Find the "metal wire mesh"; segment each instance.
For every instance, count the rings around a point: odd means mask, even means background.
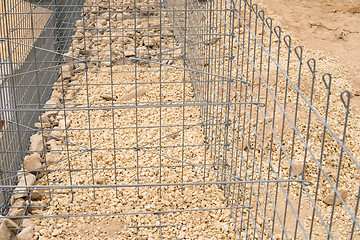
[[[106,222],[117,218],[117,228],[108,238],[200,239],[206,237],[213,239],[354,239],[359,237],[359,218],[357,214],[360,190],[357,178],[360,166],[347,147],[346,137],[350,110],[350,95],[348,91],[338,92],[341,84],[317,67],[315,59],[306,60],[302,46],[293,46],[292,40],[252,1],[229,1],[225,0],[203,1],[192,0],[142,1],[35,1],[3,0],[1,16],[1,166],[1,212],[4,217],[14,220],[19,227],[10,229],[16,234],[21,234],[29,217],[35,220],[35,236],[40,239],[48,237],[76,239],[95,238],[99,233],[88,231],[99,218]]]

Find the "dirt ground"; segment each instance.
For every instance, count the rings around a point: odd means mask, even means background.
[[[352,91],[360,90],[360,4],[360,0],[345,0],[341,1],[331,0],[260,0],[256,0],[255,2],[259,4],[260,8],[265,9],[267,13],[272,13],[272,16],[278,16],[277,20],[281,23],[283,30],[301,43],[301,45],[308,49],[319,50],[325,51],[330,57],[339,59],[341,63],[345,65],[345,68],[348,72],[348,80],[352,87]],[[360,96],[354,96],[352,100],[352,106],[360,107]]]

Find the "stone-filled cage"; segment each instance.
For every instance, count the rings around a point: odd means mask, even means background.
[[[45,0],[41,1],[3,0],[0,4],[0,75],[1,79],[0,106],[0,182],[0,228],[3,239],[296,239],[360,239],[358,210],[360,190],[360,166],[357,161],[356,140],[351,134],[357,126],[350,104],[351,93],[344,88],[344,81],[325,72],[326,58],[315,60],[309,51],[298,45],[252,0],[85,0]]]

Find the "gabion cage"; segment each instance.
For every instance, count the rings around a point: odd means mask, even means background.
[[[0,52],[1,100],[1,127],[0,194],[2,239],[265,239],[359,239],[359,225],[358,215],[360,167],[356,159],[359,153],[350,151],[357,142],[347,133],[357,127],[350,109],[350,93],[344,89],[344,82],[331,76],[298,45],[251,0],[166,0],[162,1],[142,0],[46,0],[40,1],[2,0],[1,5]]]

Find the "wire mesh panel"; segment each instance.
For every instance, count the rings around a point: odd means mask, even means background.
[[[1,69],[1,108],[7,110],[1,112],[1,163],[0,161],[2,183],[12,185],[17,183],[15,179],[16,173],[28,147],[28,140],[32,132],[29,128],[36,120],[38,113],[30,111],[26,112],[15,111],[16,108],[27,108],[42,107],[43,103],[48,99],[51,88],[49,84],[54,82],[55,75],[55,71],[37,72],[36,69],[49,67],[53,64],[54,55],[49,53],[54,47],[54,36],[53,29],[39,30],[46,26],[50,26],[54,20],[51,16],[51,10],[36,6],[31,6],[28,2],[14,1],[3,1],[1,4],[1,47],[0,51]],[[9,200],[11,196],[7,190],[2,189],[0,202],[3,203]],[[40,52],[35,47],[46,48],[48,52]],[[43,63],[35,60],[39,57],[43,59]],[[6,206],[2,205],[1,210],[3,214]]]
[[[192,0],[144,1],[112,1],[88,0],[39,2],[3,1],[2,20],[14,15],[16,24],[22,15],[31,19],[15,37],[9,29],[3,31],[1,37],[3,48],[2,63],[1,116],[2,124],[1,149],[2,229],[7,236],[22,239],[27,236],[43,239],[101,239],[272,239],[355,239],[359,237],[359,219],[357,215],[359,200],[359,163],[348,149],[354,149],[356,142],[346,134],[357,130],[356,117],[350,113],[350,93],[342,90],[342,83],[316,66],[315,59],[306,60],[307,52],[292,43],[291,36],[283,34],[280,27],[251,1],[196,1]],[[29,51],[21,59],[16,51],[19,47]],[[14,3],[28,8],[17,11],[9,6]],[[43,25],[37,26],[33,20],[46,17]]]

